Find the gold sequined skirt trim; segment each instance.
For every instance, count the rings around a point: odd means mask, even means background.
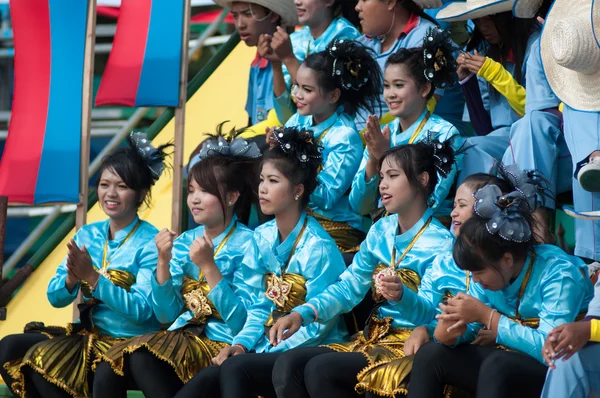
[[[123,363],[125,354],[131,354],[141,348],[145,348],[159,359],[169,364],[183,383],[187,383],[192,377],[202,369],[211,365],[211,360],[219,353],[221,349],[228,346],[228,344],[208,339],[204,334],[198,336],[187,330],[180,329],[173,331],[158,331],[129,339],[115,345],[107,352],[95,361],[94,368],[101,360],[109,363],[116,374],[123,376]]]
[[[390,329],[391,322],[380,320],[378,324],[373,325],[369,337],[365,338],[363,332],[358,333],[350,342],[330,344],[326,347],[338,352],[360,352],[368,362],[368,366],[363,369],[358,373],[355,391],[360,394],[370,392],[378,395],[392,398],[399,394],[408,394],[408,377],[412,369],[413,356],[405,357],[404,352],[404,344],[413,330],[405,329]]]
[[[16,393],[23,398],[27,396],[25,389],[25,382],[23,368],[28,367],[40,374],[49,382],[59,387],[75,398],[86,398],[91,397],[88,375],[94,358],[98,358],[114,344],[123,340],[93,332],[89,332],[85,330],[71,334],[71,328],[67,328],[69,335],[56,337],[41,342],[33,346],[20,361],[15,361],[5,364],[5,368],[15,381],[11,386]]]

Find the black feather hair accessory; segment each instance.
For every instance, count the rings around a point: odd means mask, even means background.
[[[550,182],[537,170],[522,170],[516,165],[507,165],[501,164],[498,169],[499,176],[509,183],[515,190],[521,193],[531,212],[533,212],[545,205],[547,199],[552,198],[550,187]]]
[[[286,154],[295,158],[299,161],[301,166],[311,164],[320,165],[322,161],[322,146],[314,140],[314,135],[312,131],[304,128],[294,127],[278,127],[273,130],[274,137],[278,144],[280,149]]]
[[[327,50],[329,54],[333,59],[332,76],[339,79],[342,87],[346,89],[358,90],[368,83],[371,77],[371,73],[367,65],[363,65],[359,59],[353,59],[350,55],[356,53],[357,48],[363,45],[353,40],[336,39],[329,44]]]
[[[429,130],[426,137],[426,138],[423,142],[433,149],[434,163],[435,167],[443,178],[447,178],[456,162],[458,155],[463,154],[467,149],[463,143],[458,149],[454,149],[457,140],[463,140],[459,135],[455,135],[444,141],[439,140],[440,133],[435,134]]]
[[[128,141],[130,147],[146,164],[150,171],[155,182],[159,179],[163,171],[169,166],[165,161],[170,154],[165,151],[168,148],[174,145],[171,143],[164,144],[158,147],[154,147],[151,141],[144,132],[131,132]]]
[[[457,79],[456,71],[458,66],[453,54],[458,49],[451,39],[450,32],[437,27],[433,27],[428,29],[423,42],[423,54],[425,67],[424,74],[425,78],[436,88],[444,88],[454,85]]]

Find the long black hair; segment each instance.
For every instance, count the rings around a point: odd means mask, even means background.
[[[352,40],[334,40],[328,45],[327,50],[309,55],[304,62],[305,66],[315,71],[320,88],[327,92],[337,89],[341,90],[339,104],[344,106],[345,112],[353,116],[359,108],[368,109],[372,114],[379,101],[380,94],[383,90],[381,70],[372,55],[372,51],[360,43]]]
[[[335,0],[332,8],[333,10],[333,17],[342,17],[346,19],[353,25],[358,28],[360,28],[360,22],[358,14],[355,10],[357,0]]]
[[[505,65],[511,52],[514,59],[515,69],[513,74],[516,81],[521,82],[524,77],[522,74],[522,69],[527,49],[527,44],[536,22],[535,18],[530,19],[526,19],[514,17],[512,12],[505,12],[489,16],[496,28],[500,37],[500,44],[489,44],[487,54],[490,58]],[[467,44],[466,51],[471,51],[475,49],[480,49],[482,44],[485,40],[484,36],[476,26],[470,39]]]

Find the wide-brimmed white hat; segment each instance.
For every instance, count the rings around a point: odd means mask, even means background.
[[[574,109],[582,111],[600,111],[600,46],[597,39],[600,35],[600,6],[597,0],[556,0],[548,14],[544,26],[540,43],[541,56],[543,68],[550,86],[559,99]]]
[[[529,18],[534,18],[538,12],[544,0],[515,0],[512,10],[514,16],[518,18],[528,19]]]
[[[442,0],[413,0],[420,8],[425,9],[434,9],[439,8],[443,6],[443,4]]]
[[[279,15],[281,17],[284,24],[290,27],[294,26],[298,24],[297,11],[293,0],[239,0],[240,2],[256,4],[264,7]],[[223,8],[231,9],[231,4],[237,0],[213,0],[215,3]]]
[[[465,1],[457,1],[449,3],[437,12],[436,18],[437,20],[450,22],[453,21],[462,21],[479,18],[490,15],[511,11],[516,0],[469,0]]]

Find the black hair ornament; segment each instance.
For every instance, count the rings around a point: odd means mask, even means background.
[[[352,53],[352,48],[362,45],[352,40],[336,39],[330,43],[327,50],[330,56],[334,59],[333,64],[332,76],[339,79],[342,87],[347,90],[351,89],[357,91],[361,89],[369,80],[369,71],[358,61],[350,58],[347,54]]]
[[[423,41],[424,73],[425,78],[436,88],[444,88],[454,85],[457,79],[456,70],[458,66],[453,54],[458,49],[452,41],[450,32],[437,27],[433,27],[428,29]]]
[[[153,146],[151,140],[147,137],[146,133],[140,132],[131,132],[128,142],[131,149],[136,152],[148,167],[152,175],[154,182],[158,180],[164,170],[168,166],[164,161],[169,154],[165,152],[165,149],[174,145],[172,143],[164,144],[157,148]]]
[[[274,137],[282,151],[287,154],[295,157],[299,160],[301,164],[307,164],[310,162],[315,162],[320,163],[322,159],[322,146],[315,144],[313,132],[304,128],[288,127],[278,127],[273,130]]]
[[[434,132],[428,131],[426,138],[423,142],[433,149],[434,165],[442,177],[447,178],[456,162],[457,156],[465,152],[467,148],[465,148],[464,144],[457,150],[454,149],[454,144],[457,139],[462,139],[457,134],[444,141],[440,141],[439,138],[440,134],[438,133],[434,136]]]

